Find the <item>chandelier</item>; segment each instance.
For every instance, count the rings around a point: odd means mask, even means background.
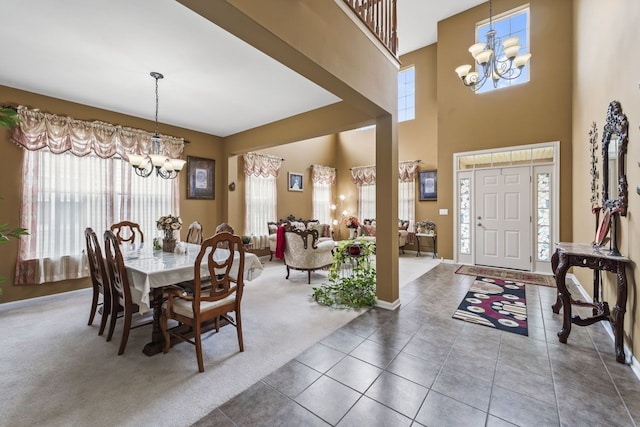
[[[510,37],[504,40],[499,45],[496,38],[497,34],[492,25],[492,0],[489,0],[489,30],[486,35],[486,43],[476,43],[469,47],[468,51],[470,52],[476,63],[481,68],[481,72],[474,71],[470,72],[472,65],[467,64],[458,66],[455,70],[464,85],[476,91],[482,87],[487,80],[491,79],[494,87],[497,87],[500,80],[514,80],[520,76],[524,67],[531,57],[531,53],[517,54],[521,47],[518,37]]]
[[[183,167],[186,161],[181,159],[172,159],[163,154],[164,150],[164,145],[158,131],[158,80],[164,77],[161,73],[155,72],[149,73],[155,80],[155,94],[156,98],[155,111],[155,131],[151,138],[151,152],[146,156],[134,154],[129,154],[128,158],[137,175],[145,178],[150,176],[155,168],[157,176],[166,179],[171,179],[175,178]]]

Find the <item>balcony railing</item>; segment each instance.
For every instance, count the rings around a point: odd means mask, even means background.
[[[397,30],[396,0],[343,0],[356,14],[361,20],[390,52],[396,57],[398,45]]]

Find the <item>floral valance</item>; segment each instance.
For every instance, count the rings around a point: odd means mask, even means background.
[[[415,181],[417,176],[419,160],[412,160],[410,161],[405,161],[399,162],[399,182],[408,182]]]
[[[283,159],[278,157],[252,152],[243,154],[244,164],[244,172],[245,176],[252,176],[250,175],[267,177],[272,176],[277,177],[283,161]]]
[[[371,185],[376,183],[376,165],[372,166],[360,166],[351,168],[352,181],[357,185]]]
[[[331,167],[323,166],[314,164],[312,167],[312,182],[315,183],[336,184],[336,169]]]
[[[372,185],[376,183],[376,165],[371,166],[360,166],[351,168],[352,180],[356,185]],[[405,161],[399,162],[399,182],[408,182],[416,179],[417,175],[419,160],[412,160],[410,161]]]
[[[69,152],[77,156],[85,156],[93,152],[102,159],[118,155],[127,160],[129,154],[149,154],[151,150],[151,138],[153,134],[143,130],[115,125],[98,121],[85,121],[43,112],[37,109],[29,109],[20,105],[17,110],[20,122],[13,132],[12,141],[17,144],[29,150],[37,150],[47,147],[53,153],[57,154]],[[181,158],[184,147],[184,139],[164,135],[160,135],[164,148],[164,154],[173,158]]]

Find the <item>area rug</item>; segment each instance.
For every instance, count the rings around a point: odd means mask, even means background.
[[[461,265],[456,271],[457,274],[461,274],[473,276],[477,276],[490,277],[519,282],[551,287],[556,287],[555,279],[553,275],[549,275],[513,270],[508,270],[490,267],[466,265]]]
[[[525,295],[525,284],[501,279],[477,276],[469,291],[454,314],[453,318],[518,334],[528,336],[526,300]]]

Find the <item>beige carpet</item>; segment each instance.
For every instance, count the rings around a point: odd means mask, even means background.
[[[125,354],[117,357],[121,328],[120,320],[113,341],[108,343],[97,335],[98,321],[92,326],[86,326],[91,295],[89,289],[56,296],[0,305],[2,356],[0,367],[4,395],[0,402],[0,426],[188,426],[230,398],[247,388],[309,347],[359,315],[358,311],[333,309],[318,305],[310,299],[311,287],[326,281],[326,272],[312,273],[312,286],[306,284],[307,273],[293,271],[289,280],[284,280],[285,269],[280,261],[267,262],[265,257],[265,271],[260,277],[247,283],[243,300],[243,325],[245,352],[239,353],[234,327],[223,327],[219,335],[205,338],[203,345],[206,372],[199,375],[193,346],[184,343],[172,348],[168,354],[160,354],[150,358],[142,354],[141,349],[149,339],[150,328],[132,330]],[[405,284],[437,265],[438,261],[408,254],[400,259],[400,284]]]

